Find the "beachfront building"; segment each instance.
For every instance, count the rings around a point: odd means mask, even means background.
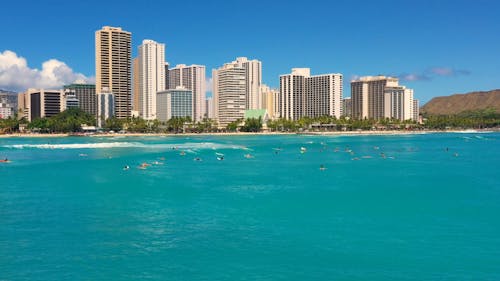
[[[115,102],[115,95],[112,93],[108,91],[110,90],[105,88],[102,90],[104,91],[97,94],[97,123],[98,127],[102,128],[103,124],[104,126],[106,120],[110,118],[115,116],[115,111],[116,107]]]
[[[418,121],[419,119],[420,112],[419,111],[419,100],[417,99],[413,99],[413,119],[414,121]]]
[[[397,78],[382,76],[367,76],[351,81],[352,115],[353,118],[360,119],[368,118],[377,120],[387,118],[392,118],[402,120],[406,120],[413,119],[414,114],[413,97],[413,90],[400,86]]]
[[[206,110],[205,117],[210,119],[214,119],[214,101],[213,97],[207,97],[206,100],[206,107],[205,105]]]
[[[18,109],[18,94],[14,92],[8,91],[0,90],[0,119],[5,119],[9,118],[14,117]]]
[[[38,118],[51,117],[56,115],[65,109],[64,98],[64,90],[56,90],[34,89],[30,89],[23,93],[19,94],[19,100],[18,98],[19,106],[19,110],[23,112],[23,116],[30,122]]]
[[[260,108],[262,109],[266,109],[269,117],[271,119],[275,119],[276,112],[278,112],[277,107],[277,100],[279,95],[279,91],[276,89],[272,89],[266,85],[262,85],[261,88],[261,104]]]
[[[212,70],[214,107],[214,116],[220,127],[225,127],[230,123],[243,118],[246,109],[259,109],[261,105],[261,62],[257,60],[249,60],[244,57],[238,57],[235,61],[224,64],[222,67]]]
[[[175,89],[171,89],[163,91],[157,92],[157,116],[159,121],[165,122],[174,117],[188,117],[193,121],[193,109],[192,105],[193,95],[192,91],[181,86],[180,86]]]
[[[146,120],[153,120],[157,118],[156,107],[156,98],[159,91],[165,90],[165,44],[159,43],[152,40],[143,40],[143,44],[139,46],[138,57],[139,95],[138,99],[139,105],[138,112],[139,110],[139,116]]]
[[[205,117],[206,113],[205,103],[206,97],[206,67],[203,65],[191,65],[179,64],[172,68],[168,69],[168,77],[167,89],[175,89],[180,86],[192,91],[193,97],[192,96],[193,120],[196,121],[200,121]],[[168,68],[168,64],[164,67]]]
[[[97,111],[97,107],[96,88],[95,84],[71,84],[69,85],[65,85],[64,88],[65,91],[68,90],[74,93],[75,96],[79,103],[79,107],[84,111],[92,115],[92,116],[96,116]]]
[[[351,97],[345,97],[343,100],[343,113],[342,115],[346,117],[351,117],[352,113],[352,102]]]
[[[105,88],[114,94],[115,116],[119,118],[130,118],[132,108],[131,97],[131,33],[123,30],[119,27],[104,26],[102,29],[95,32],[95,48],[96,70],[96,92],[102,92]]]
[[[138,112],[137,113],[138,116],[139,108],[139,97],[141,93],[139,79],[139,59],[140,58],[136,57],[132,59],[132,111]]]
[[[213,86],[214,110],[214,116],[217,122],[220,127],[226,127],[228,124],[244,117],[244,113],[246,106],[246,71],[241,65],[233,64],[225,64],[224,66],[212,72]]]
[[[63,109],[63,111],[72,108],[79,108],[80,106],[79,100],[76,96],[75,92],[71,90],[64,90]]]
[[[246,109],[262,109],[262,98],[261,94],[262,78],[262,63],[256,59],[250,60],[244,57],[236,58],[236,63],[241,64],[245,70],[246,92]]]
[[[408,89],[403,86],[398,87],[388,87],[385,89],[384,106],[384,118],[390,118],[397,119],[402,121],[407,120],[413,120],[413,89]]]
[[[280,92],[278,101],[279,103],[278,109],[280,117],[291,120],[297,120],[303,117],[309,117],[313,118],[327,115],[339,118],[342,114],[342,96],[343,92],[342,81],[342,74],[326,74],[311,76],[309,68],[293,68],[291,74],[280,75]]]

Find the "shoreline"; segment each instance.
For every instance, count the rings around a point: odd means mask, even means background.
[[[213,133],[133,133],[122,133],[100,134],[81,135],[84,137],[165,137],[198,136],[252,136],[283,135],[292,135],[315,136],[374,136],[378,135],[382,136],[389,135],[415,135],[441,133],[488,133],[499,132],[499,129],[483,130],[434,130],[412,131],[400,131],[396,130],[386,131],[336,131],[314,132],[260,132],[256,133],[252,132],[235,132]],[[0,139],[3,138],[52,138],[73,137],[76,135],[65,133],[49,134],[14,133],[16,134],[4,134],[0,135]]]

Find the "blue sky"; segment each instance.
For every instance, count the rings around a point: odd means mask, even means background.
[[[310,67],[313,74],[342,73],[345,81],[344,96],[350,96],[349,82],[352,77],[381,74],[401,77],[400,83],[414,89],[416,97],[424,103],[433,97],[477,90],[500,89],[500,21],[498,17],[500,10],[500,1],[491,0],[459,1],[446,0],[396,1],[292,1],[224,1],[220,0],[204,1],[48,1],[7,1],[2,4],[2,26],[0,30],[0,88],[17,90],[29,84],[53,86],[71,79],[94,77],[94,32],[105,25],[118,26],[132,33],[134,56],[142,39],[152,39],[166,44],[166,59],[172,64],[202,64],[207,66],[207,75],[211,76],[211,69],[242,56],[261,60],[263,64],[263,82],[273,87],[279,87],[279,75],[289,73],[292,67]]]

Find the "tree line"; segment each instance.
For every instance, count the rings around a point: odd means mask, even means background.
[[[420,130],[431,129],[435,130],[458,129],[479,129],[500,127],[500,114],[493,109],[468,111],[453,115],[435,115],[423,114],[424,123],[420,124],[412,120],[402,121],[395,119],[383,119],[379,120],[369,119],[353,119],[346,117],[337,118],[332,116],[323,116],[314,118],[304,117],[297,120],[289,120],[282,118],[267,121],[267,130],[275,132],[300,132],[312,130],[327,131],[384,130]],[[263,119],[257,118],[239,119],[230,123],[223,129],[219,129],[215,120],[207,118],[197,122],[193,122],[190,117],[174,117],[166,122],[161,122],[157,120],[148,121],[138,117],[134,117],[127,119],[120,119],[113,117],[105,121],[102,129],[106,131],[113,131],[118,132],[122,131],[142,133],[181,133],[190,132],[194,133],[213,132],[261,132],[264,126]],[[33,132],[48,133],[73,133],[82,132],[81,125],[96,126],[96,117],[78,108],[71,108],[52,117],[37,118],[29,122],[25,118],[19,119],[15,116],[7,119],[0,119],[0,133],[11,133],[18,132],[20,125]]]

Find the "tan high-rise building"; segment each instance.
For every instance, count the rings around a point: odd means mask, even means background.
[[[115,116],[118,118],[130,118],[132,108],[131,95],[131,33],[123,30],[118,27],[113,27],[105,26],[100,30],[96,31],[95,36],[96,66],[96,92],[107,90],[114,94],[115,100]]]
[[[381,76],[368,76],[366,77],[361,77],[360,79],[351,81],[352,116],[354,119],[362,119],[366,118],[373,119],[379,119],[384,118],[385,114],[384,105],[385,107],[385,91],[387,87],[398,87],[398,79],[396,78]]]
[[[139,98],[141,91],[140,92],[139,79],[139,58],[137,57],[132,60],[132,97],[133,95],[132,104],[132,110],[138,112],[139,110]]]
[[[402,120],[407,120],[414,119],[414,113],[413,90],[400,85],[397,78],[382,76],[367,76],[351,81],[352,117],[356,119],[362,119],[367,118],[376,120],[386,118],[392,118]]]
[[[263,84],[261,87],[261,104],[259,108],[268,110],[267,111],[269,116],[269,118],[274,119],[276,118],[277,107],[277,103],[276,101],[279,94],[279,91],[275,89],[272,89],[266,85]]]

